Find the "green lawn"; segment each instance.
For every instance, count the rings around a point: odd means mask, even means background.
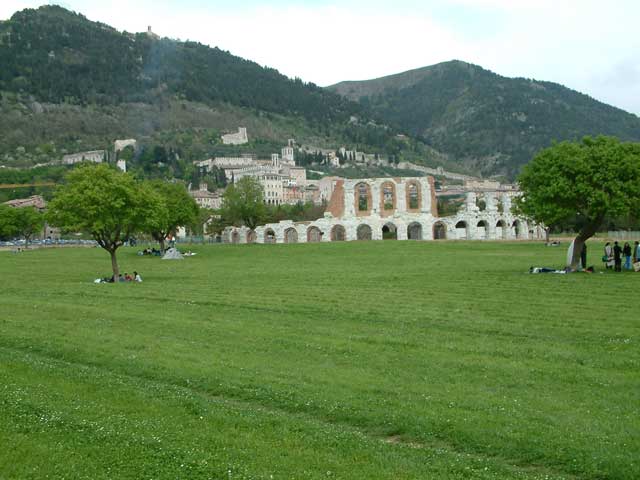
[[[391,242],[193,247],[198,256],[174,262],[136,256],[134,249],[120,250],[121,270],[141,272],[143,284],[93,284],[92,279],[109,274],[109,256],[100,249],[47,249],[15,254],[0,251],[0,478],[260,479],[321,478],[360,479],[538,479],[640,479],[640,317],[638,305],[640,274],[528,275],[530,265],[561,266],[566,250],[528,243],[436,242]],[[601,245],[592,245],[589,254],[598,268]]]

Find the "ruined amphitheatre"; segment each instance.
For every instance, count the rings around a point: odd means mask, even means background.
[[[520,194],[517,190],[507,187],[499,187],[492,189],[477,189],[464,192],[465,200],[461,208],[452,216],[439,216],[437,209],[436,192],[433,177],[415,177],[359,179],[345,179],[337,178],[332,182],[330,198],[323,218],[309,222],[295,222],[287,220],[258,227],[254,230],[244,227],[228,227],[223,234],[223,242],[228,243],[299,243],[389,239],[408,240],[523,240],[544,238],[544,231],[539,225],[531,224],[513,212],[513,198]]]

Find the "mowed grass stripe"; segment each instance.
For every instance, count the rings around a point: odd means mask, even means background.
[[[440,442],[433,445],[407,444],[395,436],[389,439],[372,437],[346,425],[327,424],[305,415],[289,413],[207,395],[194,389],[115,374],[98,368],[72,364],[35,355],[0,349],[0,357],[15,373],[19,371],[22,382],[3,385],[3,403],[8,407],[1,415],[14,439],[7,453],[5,469],[24,478],[71,473],[77,478],[134,478],[135,473],[164,478],[170,475],[210,478],[313,478],[332,476],[339,478],[522,478],[539,479],[567,478],[540,468],[507,466],[500,458],[487,458],[453,451]],[[30,459],[33,439],[56,442],[57,452]],[[9,458],[31,464],[27,473],[20,462],[8,462]],[[88,456],[95,463],[82,465]]]
[[[16,313],[0,325],[7,333],[0,341],[9,348],[34,348],[44,354],[180,385],[187,379],[205,392],[344,425],[427,444],[440,440],[460,451],[509,459],[507,463],[532,464],[586,478],[635,478],[638,422],[638,351],[633,341],[639,331],[633,309],[616,301],[615,291],[632,288],[638,278],[630,274],[529,276],[525,272],[530,264],[559,264],[565,252],[529,244],[381,242],[368,244],[221,247],[200,248],[198,257],[174,264],[137,257],[130,251],[123,252],[123,263],[144,273],[143,285],[88,285],[87,266],[104,267],[105,257],[98,251],[67,252],[66,274],[54,285],[42,280],[29,291],[9,285],[11,307]],[[27,255],[0,258],[0,269],[9,267],[24,275],[31,269],[56,275],[52,252],[31,252]],[[46,325],[31,329],[26,326],[41,322],[46,309]],[[85,263],[80,268],[70,260],[75,257]]]

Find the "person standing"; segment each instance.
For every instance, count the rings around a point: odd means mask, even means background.
[[[635,241],[633,249],[633,262],[634,264],[639,261],[640,261],[640,242],[636,241]]]
[[[630,244],[626,241],[623,248],[623,254],[625,257],[625,262],[624,266],[625,270],[631,270],[631,259],[632,253]]]
[[[615,265],[614,270],[617,272],[621,272],[621,261],[622,249],[616,240],[613,247],[614,265]]]
[[[610,242],[606,242],[604,249],[604,257],[606,268],[606,269],[610,269],[613,268],[614,264],[613,254],[613,250],[611,245]]]

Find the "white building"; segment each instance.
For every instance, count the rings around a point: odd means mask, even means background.
[[[125,139],[123,140],[115,140],[114,143],[114,152],[116,153],[120,151],[125,149],[127,147],[131,146],[134,150],[137,149],[137,140],[133,139]]]
[[[282,159],[282,163],[286,165],[295,165],[295,156],[294,149],[292,146],[282,147],[281,153]]]
[[[222,201],[222,197],[219,192],[209,192],[207,183],[201,183],[198,190],[190,190],[189,193],[198,205],[198,206],[202,208],[213,209],[220,209]]]
[[[104,150],[98,150],[94,151],[81,152],[72,154],[64,155],[62,160],[62,164],[69,165],[75,164],[80,162],[87,161],[95,163],[102,163],[106,158],[107,152]]]
[[[239,145],[248,143],[247,129],[243,127],[239,127],[238,132],[226,134],[221,137],[223,144],[228,145]]]

